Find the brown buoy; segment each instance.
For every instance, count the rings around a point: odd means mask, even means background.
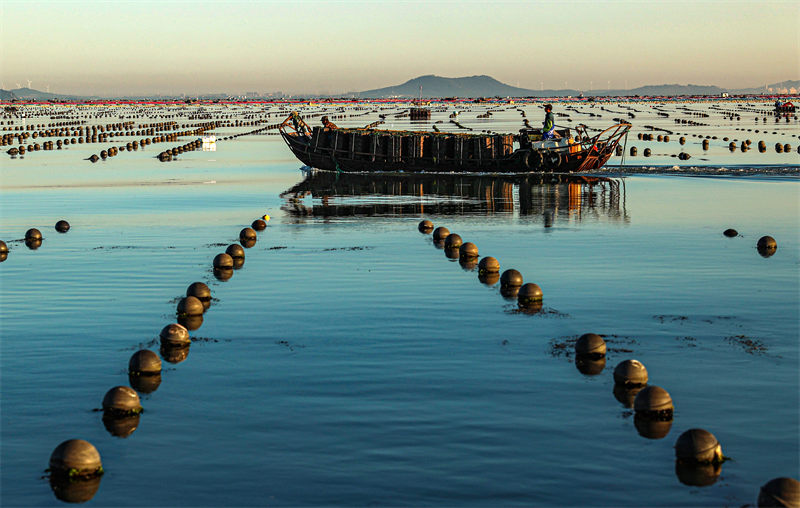
[[[434,228],[434,224],[429,220],[423,220],[418,224],[418,228],[419,232],[426,234],[430,234],[433,230]]]
[[[459,256],[462,258],[466,258],[470,259],[478,257],[478,248],[473,242],[467,242],[462,244],[459,248]]]
[[[213,261],[213,268],[224,270],[233,268],[233,258],[229,254],[225,253],[221,253],[216,256]]]
[[[176,323],[172,323],[164,327],[160,333],[160,338],[162,345],[181,346],[189,345],[191,342],[188,331],[184,326]]]
[[[689,463],[705,463],[722,462],[724,459],[722,452],[721,446],[713,434],[703,429],[690,429],[681,434],[677,440],[675,446],[676,459],[682,461]]]
[[[606,344],[602,337],[594,333],[588,333],[581,335],[575,344],[575,351],[576,355],[589,356],[603,356],[606,354],[607,348]]]
[[[622,361],[618,364],[614,371],[613,377],[616,384],[631,386],[639,386],[646,385],[648,381],[648,374],[644,365],[637,360],[632,359]]]
[[[70,228],[70,224],[65,220],[59,220],[55,225],[55,227],[56,231],[60,233],[64,233],[68,232]]]
[[[232,244],[227,247],[225,252],[229,255],[236,260],[236,258],[245,258],[245,253],[244,249],[241,245],[237,244]]]
[[[194,282],[188,287],[186,292],[186,296],[192,296],[196,298],[201,301],[203,305],[206,310],[210,307],[211,297],[211,292],[209,287],[205,283],[201,282]]]
[[[142,408],[138,395],[132,388],[125,386],[118,386],[109,390],[103,398],[102,407],[103,411],[110,414],[126,415],[140,413]]]
[[[502,273],[500,281],[501,281],[501,286],[512,287],[521,287],[523,283],[523,278],[521,273],[515,269],[507,269]]]
[[[187,296],[180,299],[177,305],[177,316],[188,316],[201,315],[205,310],[203,303],[197,298],[193,296]]]
[[[543,294],[541,289],[536,283],[527,283],[521,286],[517,295],[518,305],[521,308],[527,308],[540,307],[543,299]]]
[[[761,487],[757,502],[759,507],[776,507],[795,508],[800,507],[800,482],[794,478],[784,477],[772,479]]]
[[[738,236],[738,232],[734,229],[731,228],[727,229],[723,232],[724,236],[731,238]]]
[[[59,444],[52,453],[50,458],[49,465],[52,473],[65,475],[73,478],[90,477],[104,474],[103,470],[100,455],[96,448],[89,442],[79,439],[70,439]]]
[[[161,360],[159,358],[157,354],[149,350],[140,350],[132,355],[129,361],[128,372],[132,374],[147,375],[157,374],[161,372],[162,368]]]
[[[777,242],[773,237],[769,236],[763,236],[758,240],[757,245],[757,249],[759,253],[763,257],[770,257],[776,252],[777,248]]]
[[[499,273],[500,267],[499,261],[496,258],[489,256],[481,258],[479,265],[478,263],[479,274],[490,273]]]
[[[251,227],[256,231],[261,231],[265,230],[267,225],[265,221],[261,219],[257,219],[252,222]]]
[[[649,385],[637,394],[634,403],[634,408],[635,412],[643,417],[666,420],[671,420],[674,408],[672,400],[668,392],[662,388],[654,385]]]
[[[42,240],[42,236],[41,232],[37,229],[36,228],[32,228],[28,230],[27,230],[25,234],[25,240],[28,241],[40,241]]]
[[[445,249],[458,249],[463,243],[463,241],[459,234],[451,233],[446,237],[444,241],[444,245]]]
[[[433,232],[433,240],[436,242],[444,242],[446,238],[451,234],[448,229],[440,226],[436,228]]]
[[[240,241],[244,242],[248,242],[253,241],[254,243],[257,239],[257,234],[255,230],[248,227],[241,230],[239,235]]]

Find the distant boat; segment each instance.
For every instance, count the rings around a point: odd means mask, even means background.
[[[616,124],[593,136],[587,134],[585,127],[579,126],[575,138],[568,128],[556,130],[561,139],[542,141],[541,129],[523,128],[519,134],[470,134],[418,131],[399,131],[368,128],[339,128],[331,124],[312,128],[303,121],[299,114],[293,111],[279,127],[282,137],[296,157],[307,166],[325,170],[348,172],[396,172],[522,173],[529,172],[571,173],[589,171],[603,167],[632,125],[625,123]],[[514,149],[515,141],[520,147]]]

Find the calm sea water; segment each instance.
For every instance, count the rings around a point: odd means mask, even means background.
[[[755,503],[759,487],[771,478],[799,474],[800,194],[796,154],[764,153],[731,154],[719,139],[704,156],[698,137],[689,169],[671,169],[678,143],[660,144],[665,155],[633,161],[641,173],[602,187],[534,186],[528,194],[508,184],[487,203],[485,188],[457,181],[449,195],[367,195],[322,197],[324,189],[292,202],[279,195],[305,178],[279,136],[260,135],[220,141],[216,152],[191,152],[166,165],[153,159],[161,145],[93,164],[80,160],[100,150],[88,144],[1,162],[0,238],[10,242],[37,226],[46,238],[37,251],[13,241],[8,259],[0,265],[0,462],[0,501],[4,506],[59,505],[44,474],[51,451],[66,438],[88,439],[100,450],[106,472],[89,503],[99,506],[314,505],[457,505],[738,506]],[[107,389],[128,384],[127,359],[142,346],[158,351],[158,331],[173,320],[176,301],[194,280],[208,283],[215,298],[184,361],[165,364],[160,386],[141,397],[145,411],[125,439],[110,434],[97,411]],[[524,315],[492,285],[480,283],[477,272],[448,259],[416,226],[421,217],[447,227],[544,289],[544,313]],[[631,357],[645,363],[652,383],[668,390],[677,408],[671,426],[636,426],[631,411],[615,398],[612,371],[617,363]],[[713,432],[729,458],[713,485],[686,486],[676,472],[673,445],[680,433],[696,426]],[[225,283],[211,275],[211,259],[238,239],[238,231],[266,212],[273,217],[239,270]],[[589,331],[604,334],[612,347],[603,370],[587,376],[556,346]],[[466,119],[487,109],[461,113],[461,124],[500,131],[519,129],[520,114],[512,108],[485,122]],[[709,132],[741,139],[744,119],[728,127],[718,117]],[[777,253],[765,259],[754,248],[759,237],[768,234],[778,241]],[[794,120],[770,137],[788,140],[798,132]],[[57,234],[52,225],[62,217],[73,225],[68,234]],[[336,123],[362,125],[378,117],[373,114]],[[735,239],[721,235],[730,226],[740,231]],[[224,128],[218,136],[252,129]],[[602,113],[598,127],[617,115]],[[540,110],[527,106],[532,124]]]

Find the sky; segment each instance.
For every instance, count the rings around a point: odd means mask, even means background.
[[[428,73],[449,77],[488,75],[510,85],[534,89],[572,88],[581,90],[616,89],[670,83],[716,85],[731,88],[754,87],[800,77],[800,2],[796,0],[590,1],[482,1],[461,0],[393,1],[125,0],[121,1],[33,0],[0,0],[0,88],[13,89],[20,85],[60,93],[85,95],[178,94],[269,92],[332,94],[391,86]]]

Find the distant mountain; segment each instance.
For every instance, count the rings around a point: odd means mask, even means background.
[[[580,92],[573,90],[534,90],[516,87],[505,84],[489,76],[484,75],[453,78],[449,78],[432,75],[424,75],[398,85],[359,92],[355,94],[360,98],[384,98],[395,97],[412,98],[419,97],[421,88],[422,97],[427,98],[458,97],[508,97],[576,95]]]
[[[786,81],[761,87],[749,89],[727,89],[713,85],[675,84],[649,85],[627,90],[618,89],[612,90],[597,90],[593,91],[569,89],[555,90],[536,90],[510,86],[486,75],[454,78],[448,78],[432,75],[428,75],[415,78],[398,85],[354,93],[358,98],[413,98],[418,97],[422,85],[422,98],[461,97],[550,97],[578,96],[582,93],[586,96],[670,96],[693,95],[719,95],[725,92],[734,94],[783,93],[797,93],[800,88],[800,81]]]
[[[85,97],[73,95],[68,95],[45,92],[25,87],[21,88],[9,90],[0,89],[0,100],[13,100],[13,99],[42,101],[54,99],[55,100],[81,100],[92,99],[96,97]]]

